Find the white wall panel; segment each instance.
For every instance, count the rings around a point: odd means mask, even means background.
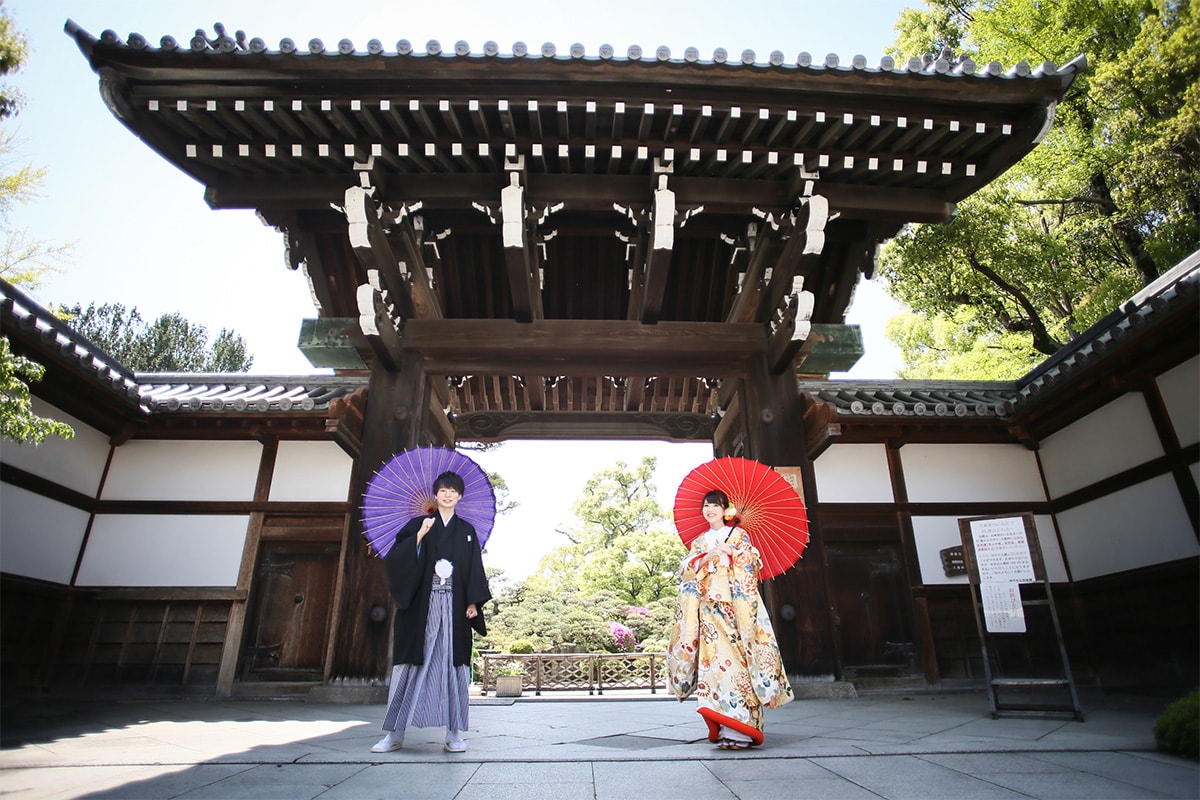
[[[894,501],[885,444],[834,444],[815,461],[815,474],[818,499],[823,503],[855,502],[866,503],[888,503]]]
[[[921,580],[926,584],[968,584],[967,575],[946,576],[941,559],[941,550],[961,545],[961,537],[958,524],[958,517],[932,516],[912,517],[914,533],[920,568]],[[1051,516],[1045,515],[1035,515],[1034,519],[1048,579],[1052,582],[1065,582],[1068,577]]]
[[[252,500],[263,447],[257,442],[231,441],[185,441],[133,440],[116,449],[102,496],[104,500],[178,500],[247,501]]]
[[[79,586],[164,587],[207,587],[236,586],[249,518],[243,515],[96,515],[77,581]]]
[[[912,444],[901,447],[900,454],[909,502],[961,502],[1016,501],[1041,502],[1046,500],[1034,453],[1019,445],[991,444]]]
[[[1165,373],[1157,378],[1158,387],[1162,395],[1176,433],[1183,447],[1200,441],[1200,356],[1197,356]]]
[[[279,446],[269,496],[271,501],[345,501],[348,496],[354,461],[336,443],[319,441],[282,441]]]
[[[87,524],[88,513],[8,484],[0,483],[0,570],[6,573],[63,584],[69,583]]]
[[[1196,556],[1200,548],[1173,478],[1169,475],[1163,475],[1061,513],[1058,517],[1064,544],[1074,579],[1081,580]]]
[[[69,424],[76,434],[68,440],[55,436],[48,437],[40,444],[25,443],[20,445],[6,441],[0,449],[3,462],[73,490],[94,498],[100,483],[109,450],[109,437],[35,397],[32,406],[35,414]]]
[[[1040,453],[1051,497],[1058,497],[1163,455],[1161,444],[1142,395],[1130,392],[1042,441]]]

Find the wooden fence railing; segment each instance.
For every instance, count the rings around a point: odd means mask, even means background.
[[[514,662],[523,666],[523,689],[532,689],[537,696],[545,690],[587,690],[589,694],[603,694],[606,689],[649,689],[652,694],[665,687],[665,653],[629,653],[611,654],[481,654],[482,665],[481,686],[485,692],[495,690],[497,666]]]

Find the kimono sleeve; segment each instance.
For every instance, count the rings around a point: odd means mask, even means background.
[[[412,605],[418,589],[421,585],[424,572],[424,559],[417,554],[416,536],[425,517],[414,517],[397,534],[395,543],[383,560],[388,580],[389,590],[397,607],[402,610],[406,610]]]
[[[482,606],[492,598],[482,559],[482,554],[477,535],[472,526],[471,530],[469,558],[470,562],[465,589],[465,599],[467,605],[474,604],[480,612],[476,617],[470,620],[471,627],[482,636],[487,636],[487,631]]]

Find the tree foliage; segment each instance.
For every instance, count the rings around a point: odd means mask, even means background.
[[[571,644],[582,651],[620,652],[632,649],[659,651],[664,649],[674,611],[678,568],[686,551],[657,501],[653,478],[657,460],[647,456],[637,468],[621,462],[592,476],[574,507],[578,525],[563,533],[568,542],[543,557],[536,572],[516,587],[503,581],[488,622],[489,635],[483,646],[504,650],[513,642],[529,641],[539,651],[558,651]]]
[[[122,304],[106,303],[98,306],[93,303],[84,308],[78,305],[65,311],[76,330],[134,372],[209,372],[226,373],[247,371],[254,362],[242,337],[227,329],[222,329],[210,348],[206,326],[188,320],[176,312],[164,314],[149,325],[145,322],[136,308],[128,309]]]
[[[69,250],[69,246],[52,245],[30,240],[26,233],[12,229],[10,215],[15,205],[28,203],[35,199],[46,172],[27,164],[14,166],[16,142],[7,125],[24,104],[24,97],[6,82],[0,82],[0,238],[0,276],[11,283],[29,289],[36,289],[43,278]],[[0,337],[0,437],[21,444],[29,442],[39,443],[52,434],[68,439],[75,433],[68,424],[34,414],[29,385],[42,379],[44,368],[37,363],[13,353],[8,337]],[[0,77],[6,77],[20,70],[28,54],[28,44],[23,34],[18,31],[4,3],[0,1]]]
[[[1010,364],[1020,363],[1032,349],[1041,357],[1054,353],[1200,244],[1200,28],[1190,2],[1167,0],[926,0],[926,8],[902,13],[894,53],[907,57],[948,47],[983,63],[995,60],[1010,66],[1019,61],[1065,63],[1085,53],[1090,67],[1071,84],[1045,140],[1007,174],[960,204],[951,224],[911,226],[884,249],[880,266],[894,297],[931,321],[923,331],[943,334],[941,341],[917,342],[918,328],[906,323],[893,326],[897,344],[916,359],[907,362],[907,377],[946,376],[924,370],[937,364],[928,354],[964,345],[952,360],[966,363],[972,348],[987,340],[986,348],[974,351],[977,368],[988,362],[978,357],[997,348],[1012,349]],[[970,329],[946,337],[945,325],[958,322]]]
[[[621,461],[614,467],[595,474],[585,485],[583,497],[574,504],[574,512],[580,524],[575,530],[564,532],[570,543],[544,556],[531,580],[549,589],[578,589],[588,594],[604,590],[613,592],[628,604],[642,606],[673,595],[678,564],[685,551],[678,537],[670,527],[669,519],[658,504],[653,479],[657,459],[646,456],[639,467],[631,468]]]
[[[52,435],[67,438],[73,437],[75,431],[68,425],[59,421],[39,416],[33,412],[29,384],[40,380],[44,373],[44,367],[30,360],[12,353],[7,337],[0,337],[0,437],[21,444],[29,442],[40,443]]]

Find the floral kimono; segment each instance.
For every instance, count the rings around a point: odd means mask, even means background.
[[[753,744],[763,743],[763,708],[778,708],[795,698],[785,673],[773,628],[758,592],[760,556],[746,532],[739,528],[725,528],[712,532],[732,550],[729,556],[710,553],[713,536],[698,535],[682,565],[678,604],[666,661],[671,689],[681,701],[695,692],[700,712],[708,725],[710,741],[717,742],[721,725],[749,736]]]

